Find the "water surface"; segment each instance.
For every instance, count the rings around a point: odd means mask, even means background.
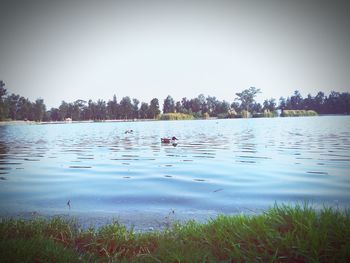
[[[212,217],[220,213],[230,214],[240,212],[260,211],[276,203],[292,203],[310,201],[316,206],[326,204],[339,207],[348,207],[350,203],[350,116],[319,117],[217,120],[93,123],[52,124],[44,125],[14,125],[0,126],[0,207],[2,215],[24,215],[28,213],[47,215],[66,214],[90,218],[119,218],[131,224],[142,224],[151,225],[155,222],[166,223],[169,217],[202,219]],[[180,139],[176,146],[161,144],[160,138],[173,135]],[[124,134],[129,129],[133,130],[133,134]],[[70,199],[70,208],[66,203]]]

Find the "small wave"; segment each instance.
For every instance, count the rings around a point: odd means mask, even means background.
[[[328,174],[327,172],[317,171],[307,171],[307,173],[312,174],[329,175]]]

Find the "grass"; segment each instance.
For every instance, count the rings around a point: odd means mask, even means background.
[[[160,120],[190,120],[194,119],[193,115],[181,113],[166,113],[159,116]]]
[[[290,117],[307,116],[316,116],[318,115],[317,112],[316,112],[312,110],[285,110],[281,113],[281,117]]]
[[[98,229],[92,229],[80,230],[73,220],[66,220],[59,218],[49,220],[39,219],[28,221],[4,219],[0,222],[0,257],[2,262],[350,262],[350,216],[349,211],[343,211],[325,207],[320,212],[307,205],[287,206],[275,206],[262,214],[251,216],[244,215],[228,216],[220,216],[204,224],[200,224],[193,221],[183,224],[175,224],[170,228],[161,232],[137,233],[118,223],[110,224]]]

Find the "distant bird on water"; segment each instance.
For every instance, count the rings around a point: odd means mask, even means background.
[[[174,136],[171,138],[161,138],[161,142],[164,143],[176,143],[176,140],[179,140]]]
[[[67,204],[69,208],[69,211],[71,209],[70,200],[68,200]]]

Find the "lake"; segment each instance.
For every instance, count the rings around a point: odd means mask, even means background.
[[[293,204],[308,201],[315,206],[328,205],[348,209],[350,201],[350,116],[322,116],[316,117],[212,120],[127,122],[83,123],[35,125],[0,125],[0,207],[2,216],[61,215],[74,215],[89,224],[117,218],[124,223],[141,228],[165,226],[170,220],[185,220],[190,219],[205,220],[218,214],[251,213],[260,212],[275,203]],[[174,136],[179,139],[177,146],[161,143],[159,138]],[[129,129],[133,130],[133,134],[124,134]],[[70,199],[70,207],[66,204]]]

